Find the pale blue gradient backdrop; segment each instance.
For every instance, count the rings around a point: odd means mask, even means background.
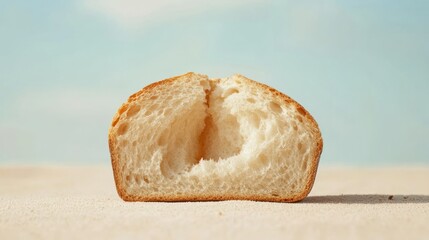
[[[108,0],[110,8],[103,7],[103,2],[92,0],[63,1],[0,1],[0,164],[109,164],[107,130],[112,117],[122,102],[132,93],[154,81],[192,71],[207,74],[211,77],[223,77],[238,73],[272,86],[287,94],[301,103],[309,110],[319,123],[325,144],[320,164],[361,166],[429,164],[429,1],[298,1],[220,1],[213,5],[193,0],[186,0],[183,5],[169,4],[174,1],[163,0],[161,8],[151,1],[124,1],[128,5],[137,4],[132,8],[125,6],[122,12],[120,0]]]

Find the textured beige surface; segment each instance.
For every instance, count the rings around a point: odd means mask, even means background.
[[[328,169],[320,167],[313,190],[308,198],[299,203],[279,203],[240,201],[177,203],[147,203],[143,202],[131,203],[124,202],[116,195],[111,169],[107,167],[32,167],[22,168],[0,167],[0,239],[70,239],[83,238],[132,239],[136,238],[149,239],[337,239],[429,239],[429,168]]]

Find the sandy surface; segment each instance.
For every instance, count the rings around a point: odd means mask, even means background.
[[[110,167],[0,167],[0,239],[74,239],[78,238],[133,239],[297,239],[429,239],[429,168],[425,168],[329,169],[320,168],[313,191],[303,202],[293,204],[243,201],[236,201],[183,203],[127,203],[122,201],[116,193]]]

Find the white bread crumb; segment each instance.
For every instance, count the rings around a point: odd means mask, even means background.
[[[267,86],[237,75],[228,78],[211,80],[205,75],[189,73],[184,75],[152,84],[133,95],[129,99],[118,111],[109,130],[109,143],[116,184],[119,195],[126,201],[182,201],[205,200],[240,199],[292,202],[300,200],[307,196],[313,184],[323,144],[321,134],[316,122],[302,106],[287,96]]]

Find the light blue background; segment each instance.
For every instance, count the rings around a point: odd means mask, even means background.
[[[132,93],[152,82],[191,71],[207,74],[211,77],[223,77],[238,73],[276,88],[300,102],[315,117],[321,128],[325,143],[321,161],[323,165],[348,165],[357,166],[429,164],[429,1],[256,1],[220,1],[215,4],[208,1],[187,0],[178,5],[169,1],[126,1],[110,0],[27,1],[0,1],[0,164],[110,164],[106,134],[111,119],[119,106]]]

